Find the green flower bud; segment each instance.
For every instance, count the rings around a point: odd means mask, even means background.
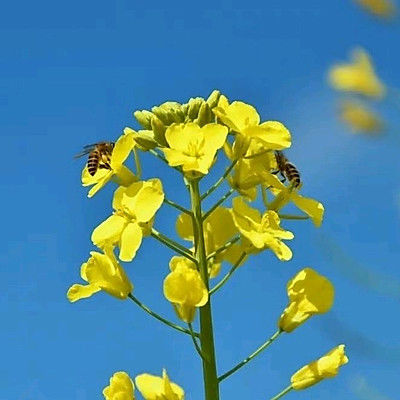
[[[205,101],[201,106],[197,117],[194,122],[195,122],[201,127],[213,121],[214,120],[214,116],[209,106]]]
[[[166,126],[163,124],[161,120],[154,115],[151,121],[151,127],[154,133],[154,138],[158,144],[164,147],[168,147],[165,137]]]
[[[145,129],[151,129],[151,123],[152,113],[146,110],[139,111],[139,110],[134,112],[134,116],[140,125]]]
[[[217,106],[219,99],[221,95],[221,94],[218,90],[214,90],[209,96],[206,101],[210,108],[211,109]]]
[[[137,135],[135,135],[134,139],[137,145],[141,150],[146,151],[153,149],[157,146],[157,142],[154,137],[154,132],[151,130],[141,130],[137,132]]]
[[[189,107],[188,112],[188,116],[190,121],[194,121],[198,116],[198,115],[200,108],[204,101],[204,99],[200,97],[196,97],[198,98],[191,98],[188,103]]]

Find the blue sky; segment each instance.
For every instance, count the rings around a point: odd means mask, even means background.
[[[277,318],[286,303],[285,283],[301,268],[311,266],[331,279],[336,288],[336,300],[332,313],[314,318],[296,331],[279,339],[268,351],[221,385],[221,399],[268,399],[286,386],[292,372],[340,343],[346,343],[350,363],[341,370],[339,377],[286,397],[302,399],[369,399],[355,382],[365,382],[382,396],[373,399],[395,399],[400,368],[399,313],[399,206],[398,129],[400,125],[399,109],[390,101],[376,105],[391,122],[392,129],[378,139],[351,135],[335,118],[336,95],[325,85],[325,72],[332,62],[346,58],[353,45],[362,45],[373,54],[381,78],[391,86],[400,87],[399,24],[382,24],[358,9],[350,0],[301,2],[213,0],[199,3],[177,2],[92,1],[44,2],[7,2],[1,14],[0,120],[5,171],[0,182],[3,201],[1,244],[0,348],[3,361],[0,366],[1,400],[85,400],[101,398],[101,391],[114,371],[125,370],[133,376],[143,372],[159,374],[165,366],[173,380],[185,388],[188,400],[202,399],[201,368],[189,338],[171,331],[148,317],[132,303],[119,301],[102,293],[72,305],[65,298],[66,289],[79,280],[79,267],[93,247],[90,241],[91,230],[111,212],[111,185],[90,200],[79,183],[82,164],[71,159],[85,144],[118,137],[125,126],[136,126],[131,113],[170,100],[184,101],[193,96],[206,96],[216,87],[232,99],[240,99],[256,105],[263,119],[282,120],[292,131],[293,145],[288,154],[301,170],[304,182],[303,193],[323,201],[327,217],[318,231],[309,222],[284,223],[297,236],[292,243],[293,260],[283,265],[267,252],[251,259],[214,299],[214,311],[218,365],[221,373],[249,354],[275,331]],[[161,293],[162,281],[167,274],[170,252],[148,237],[135,261],[126,267],[139,298],[170,319],[176,318]],[[185,204],[183,185],[176,175],[147,155],[143,157],[144,177],[162,177],[168,196]],[[167,208],[158,214],[155,226],[162,231],[173,231],[173,216]],[[219,164],[214,173],[223,171]]]

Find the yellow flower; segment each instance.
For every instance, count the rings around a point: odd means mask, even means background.
[[[114,255],[112,248],[107,248],[104,254],[96,252],[90,252],[91,256],[86,263],[83,263],[81,267],[81,278],[89,283],[87,285],[75,284],[70,287],[66,295],[71,303],[81,299],[90,297],[95,293],[102,290],[119,299],[126,299],[129,293],[133,290],[133,286],[122,267],[118,263]]]
[[[336,347],[319,359],[310,363],[299,370],[291,377],[292,389],[299,390],[307,388],[317,383],[326,378],[331,378],[336,376],[339,371],[339,367],[348,363],[348,359],[345,353],[345,347],[343,344]]]
[[[262,144],[264,150],[281,150],[291,146],[291,138],[290,133],[284,125],[277,121],[267,121],[260,124],[260,116],[254,107],[243,102],[235,101],[230,104],[225,96],[221,96],[217,107],[212,110],[217,117],[233,131],[241,136],[237,138],[238,142],[234,146],[234,152],[237,157],[244,155],[251,141],[255,141]]]
[[[237,234],[238,234],[238,230],[234,224],[233,221],[232,215],[228,209],[223,207],[218,207],[206,218],[203,225],[206,249],[206,253],[210,254],[220,248]],[[211,279],[217,276],[220,270],[221,264],[224,260],[233,263],[238,259],[237,251],[237,247],[234,245],[229,248],[219,253],[209,261],[208,270]],[[176,223],[176,229],[180,237],[194,243],[192,219],[188,214],[180,214]]]
[[[94,185],[89,191],[88,196],[89,198],[93,196],[112,179],[115,178],[119,185],[126,186],[137,180],[137,177],[125,166],[123,164],[131,152],[135,145],[132,132],[121,136],[115,144],[111,156],[110,165],[111,169],[98,169],[94,176],[90,175],[87,169],[87,166],[84,167],[81,178],[83,186],[90,186]]]
[[[366,51],[360,48],[358,48],[352,51],[352,62],[347,64],[337,64],[332,67],[329,72],[329,80],[331,85],[337,90],[351,92],[355,92],[366,96],[380,98],[384,96],[385,92],[385,87],[376,74],[372,63],[370,57]]]
[[[170,166],[181,166],[186,176],[194,178],[207,174],[214,161],[217,150],[221,148],[225,142],[228,131],[227,127],[214,123],[208,124],[202,127],[194,123],[187,123],[185,124],[174,124],[169,127],[165,134],[166,139],[170,148],[164,148],[162,149]]]
[[[389,0],[354,0],[359,4],[366,10],[371,13],[377,16],[386,18],[394,16],[396,12],[396,8],[394,4]]]
[[[283,239],[293,239],[294,235],[290,232],[283,229],[279,226],[280,222],[279,218],[276,212],[272,211],[266,211],[263,215],[257,210],[247,205],[241,197],[233,198],[233,204],[232,213],[234,222],[243,237],[252,245],[255,252],[268,248],[273,251],[276,256],[282,261],[286,261],[292,259],[292,253],[289,247],[281,241]]]
[[[147,181],[134,182],[129,187],[120,187],[115,191],[113,201],[113,206],[115,213],[104,221],[97,227],[94,230],[91,238],[93,243],[100,248],[109,245],[118,245],[120,249],[119,258],[123,261],[131,261],[135,256],[144,236],[149,236],[155,214],[162,204],[164,199],[164,195],[162,185],[160,179],[151,179]]]
[[[315,226],[319,227],[322,222],[324,214],[324,207],[321,203],[314,199],[301,196],[297,192],[297,190],[291,187],[287,187],[275,176],[267,172],[261,172],[265,184],[269,186],[272,193],[276,196],[269,206],[273,211],[278,211],[291,201],[301,210],[310,217]]]
[[[328,312],[332,308],[334,297],[334,287],[328,279],[320,275],[311,268],[305,268],[287,283],[287,291],[289,299],[289,305],[286,307],[279,320],[278,325],[281,330],[288,332],[292,331],[311,317],[316,314],[320,314]]]
[[[206,304],[208,300],[208,291],[198,271],[189,266],[184,262],[173,259],[174,261],[171,260],[170,265],[171,273],[165,278],[163,288],[165,297],[172,303],[179,318],[188,323],[192,322],[194,318],[196,310],[196,307],[200,307]]]
[[[110,385],[103,389],[103,393],[105,400],[135,400],[134,391],[135,388],[133,383],[129,376],[126,372],[121,371],[115,373],[110,379]]]
[[[163,369],[163,373],[162,377],[160,377],[148,374],[143,374],[139,375],[135,378],[135,382],[138,389],[144,398],[146,400],[184,400],[184,390],[178,385],[170,381],[165,369]]]
[[[351,101],[343,101],[340,106],[340,118],[355,132],[376,133],[380,133],[384,128],[384,124],[380,117],[369,109],[360,103]]]

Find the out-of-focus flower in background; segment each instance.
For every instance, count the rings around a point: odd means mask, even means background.
[[[377,113],[358,101],[344,100],[339,105],[339,118],[355,133],[378,134],[383,132],[385,125],[381,117]]]
[[[355,48],[352,52],[352,59],[350,63],[341,63],[333,65],[328,72],[328,78],[329,82],[333,88],[339,91],[350,92],[356,93],[368,97],[377,98],[379,99],[384,97],[386,90],[385,86],[375,72],[375,69],[370,56],[363,48]]]
[[[397,11],[395,6],[392,1],[388,0],[353,0],[367,11],[376,16],[384,18],[390,18],[395,15]]]

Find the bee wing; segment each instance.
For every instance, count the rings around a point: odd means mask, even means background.
[[[97,144],[91,144],[93,145],[88,145],[84,146],[83,151],[82,151],[74,156],[74,159],[82,157],[92,152],[94,149],[96,145]]]

